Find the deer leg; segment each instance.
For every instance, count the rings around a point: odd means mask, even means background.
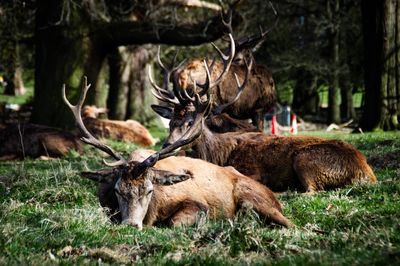
[[[263,131],[264,127],[264,114],[262,110],[256,110],[252,117],[252,124],[256,127],[261,131]]]
[[[276,198],[273,192],[267,188],[261,185],[260,186],[254,185],[243,183],[237,185],[234,192],[235,196],[238,201],[238,205],[242,206],[246,206],[250,207],[258,213],[263,219],[271,221],[289,228],[295,227],[295,225],[287,218],[282,214],[281,210],[281,206],[279,202]]]
[[[265,204],[260,204],[260,203],[256,201],[252,201],[250,202],[246,202],[244,203],[251,204],[252,204],[254,210],[263,218],[284,226],[288,228],[293,228],[296,226],[277,209],[269,206]]]
[[[190,225],[194,224],[197,220],[199,216],[200,212],[207,212],[208,208],[204,205],[200,203],[194,202],[185,202],[182,207],[177,210],[170,219],[170,225],[175,226]]]
[[[315,182],[315,177],[318,173],[317,168],[310,166],[310,158],[312,158],[313,157],[309,157],[304,154],[300,154],[294,158],[294,162],[293,166],[295,173],[297,176],[303,187],[306,194],[311,195],[316,194],[314,193],[319,190]]]

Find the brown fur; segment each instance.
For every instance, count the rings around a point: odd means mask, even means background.
[[[313,137],[282,137],[268,136],[261,133],[236,133],[214,134],[205,129],[203,134],[194,147],[198,152],[198,156],[203,159],[223,166],[228,165],[234,166],[237,170],[263,183],[274,191],[283,191],[289,188],[303,191],[312,192],[341,187],[357,182],[368,182],[375,183],[377,179],[365,158],[359,151],[349,144],[338,140],[330,140]]]
[[[82,145],[79,138],[68,132],[62,130],[41,125],[27,123],[18,125],[14,124],[8,126],[0,130],[0,156],[0,160],[23,159],[27,157],[37,158],[41,156],[59,157],[64,155],[71,150],[76,150],[81,153],[82,149]]]
[[[248,82],[240,98],[233,104],[223,111],[235,118],[240,119],[252,119],[253,123],[259,130],[263,130],[264,117],[267,112],[275,105],[277,98],[275,86],[271,72],[262,65],[256,65],[252,67]],[[242,83],[246,73],[246,66],[232,63],[229,71],[220,85],[212,89],[211,93],[213,101],[213,105],[216,106],[230,102],[235,98],[238,92],[237,89],[232,89],[237,87],[234,74],[236,73]],[[190,87],[190,76],[199,83],[204,83],[206,79],[205,69],[202,60],[194,60],[183,68],[179,74],[179,84],[181,88],[186,89]],[[211,79],[214,80],[222,73],[223,66],[221,62],[216,62],[212,70]]]
[[[236,212],[243,204],[252,206],[264,219],[278,223],[291,228],[293,225],[288,219],[283,216],[281,205],[272,191],[255,181],[241,174],[232,167],[222,167],[197,159],[185,157],[169,157],[156,163],[155,168],[165,170],[176,173],[187,172],[191,172],[192,178],[174,185],[166,186],[154,184],[154,192],[146,215],[143,223],[149,225],[165,224],[170,225],[193,224],[196,220],[200,212],[206,212],[211,219],[217,219],[221,217],[232,218]],[[115,178],[113,184],[100,183],[99,190],[99,196],[103,206],[115,206],[115,201],[106,202],[102,197],[116,182]],[[125,186],[133,186],[140,187],[140,182],[144,182],[144,177],[141,177],[134,181],[123,181]],[[132,156],[140,159],[143,155],[138,156]]]
[[[100,113],[95,110],[99,109],[94,106],[85,106],[82,112],[83,120],[89,131],[97,137],[108,138],[119,140],[127,142],[131,142],[145,147],[155,145],[155,141],[156,142],[147,129],[142,125],[138,122],[133,120],[122,121],[102,119],[98,119],[97,116]]]

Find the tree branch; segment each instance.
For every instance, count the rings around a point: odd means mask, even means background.
[[[142,44],[150,43],[155,44],[166,44],[183,46],[196,45],[213,41],[221,37],[228,32],[227,28],[222,22],[221,15],[217,15],[209,20],[194,24],[173,25],[169,22],[162,23],[161,21],[156,24],[152,23],[125,21],[96,24],[91,32],[91,37],[96,39],[100,44],[111,47],[123,45]]]

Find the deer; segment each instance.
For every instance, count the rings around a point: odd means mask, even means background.
[[[122,224],[128,224],[141,230],[143,226],[164,225],[172,226],[193,225],[201,213],[206,213],[210,219],[227,218],[233,217],[239,208],[243,206],[250,207],[266,220],[288,227],[294,227],[293,223],[283,215],[281,205],[271,190],[238,172],[233,167],[221,167],[199,159],[184,157],[175,157],[174,153],[182,146],[188,144],[195,139],[196,135],[186,134],[181,138],[167,147],[157,152],[150,152],[150,155],[139,151],[133,153],[128,160],[94,137],[85,126],[81,114],[81,109],[89,86],[85,77],[80,97],[76,105],[72,105],[68,100],[65,94],[65,84],[62,89],[63,100],[73,113],[77,126],[82,133],[82,141],[110,155],[116,161],[112,162],[104,161],[105,164],[112,168],[95,171],[83,171],[81,175],[99,183],[99,199],[103,206],[110,206],[114,211],[116,210]],[[203,112],[209,111],[209,105],[197,110]]]
[[[82,143],[80,142],[78,137],[71,133],[60,129],[37,124],[25,123],[20,124],[11,124],[0,130],[0,156],[0,160],[6,160],[25,159],[26,157],[47,159],[50,158],[65,156],[69,151],[74,150],[80,153],[83,149]]]
[[[175,103],[173,108],[160,106],[153,108],[159,115],[170,119],[170,133],[164,143],[163,147],[168,147],[183,135],[191,133],[198,138],[182,148],[187,150],[191,148],[198,158],[202,159],[221,166],[231,166],[240,172],[262,183],[275,192],[281,192],[289,189],[293,189],[310,194],[324,190],[338,188],[358,182],[377,183],[377,178],[362,153],[351,145],[343,141],[309,136],[270,136],[260,132],[237,132],[215,133],[209,129],[205,121],[210,112],[202,112],[203,106],[208,104],[206,100],[202,100],[198,94],[180,93],[180,97],[176,97],[168,100]],[[211,77],[207,63],[203,62],[207,75],[205,84],[209,86]],[[176,92],[186,90],[174,84]],[[212,96],[206,87],[208,96],[202,99]]]
[[[155,146],[156,141],[151,135],[149,131],[141,124],[134,120],[128,120],[124,121],[103,119],[99,119],[98,116],[101,114],[107,113],[107,108],[101,108],[91,105],[87,105],[82,108],[83,118],[90,132],[96,136],[105,138],[109,138],[119,140],[126,142],[131,142],[139,145],[144,147]]]
[[[209,66],[211,75],[215,81],[209,85],[210,93],[213,98],[212,106],[218,106],[230,103],[224,110],[230,117],[238,119],[251,119],[253,124],[258,131],[262,131],[264,127],[264,118],[267,112],[271,110],[275,105],[277,101],[277,95],[274,81],[271,71],[264,66],[259,64],[252,66],[254,59],[252,55],[252,50],[259,46],[265,39],[271,29],[265,31],[261,30],[259,35],[255,35],[241,38],[237,40],[233,39],[232,34],[228,34],[230,48],[227,54],[223,53],[214,43],[211,43],[219,55],[221,61],[213,60]],[[161,62],[159,54],[161,49],[158,49],[158,63],[164,74],[163,88],[161,88],[152,80],[151,68],[149,68],[149,75],[150,81],[155,91],[156,98],[158,98],[165,102],[165,96],[171,99],[170,95],[166,94],[168,86],[168,80],[173,80],[173,84],[178,84],[185,91],[189,91],[193,89],[193,84],[192,80],[195,79],[198,87],[206,80],[206,72],[202,59],[195,59],[185,65],[182,61],[176,68],[174,66],[176,55],[170,69]],[[243,81],[248,74],[248,83],[241,97],[233,101],[238,92],[234,90],[236,82],[236,75]],[[223,21],[232,33],[231,24],[231,20],[232,16],[230,14],[228,22]],[[176,96],[179,100],[180,96],[178,89]]]

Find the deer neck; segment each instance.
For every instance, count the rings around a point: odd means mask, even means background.
[[[211,131],[208,127],[204,125],[203,127],[203,131],[196,144],[194,148],[197,153],[198,157],[206,161],[219,165],[224,166],[227,162],[230,155],[235,146],[234,142],[230,140],[226,134],[220,134],[211,132]]]

